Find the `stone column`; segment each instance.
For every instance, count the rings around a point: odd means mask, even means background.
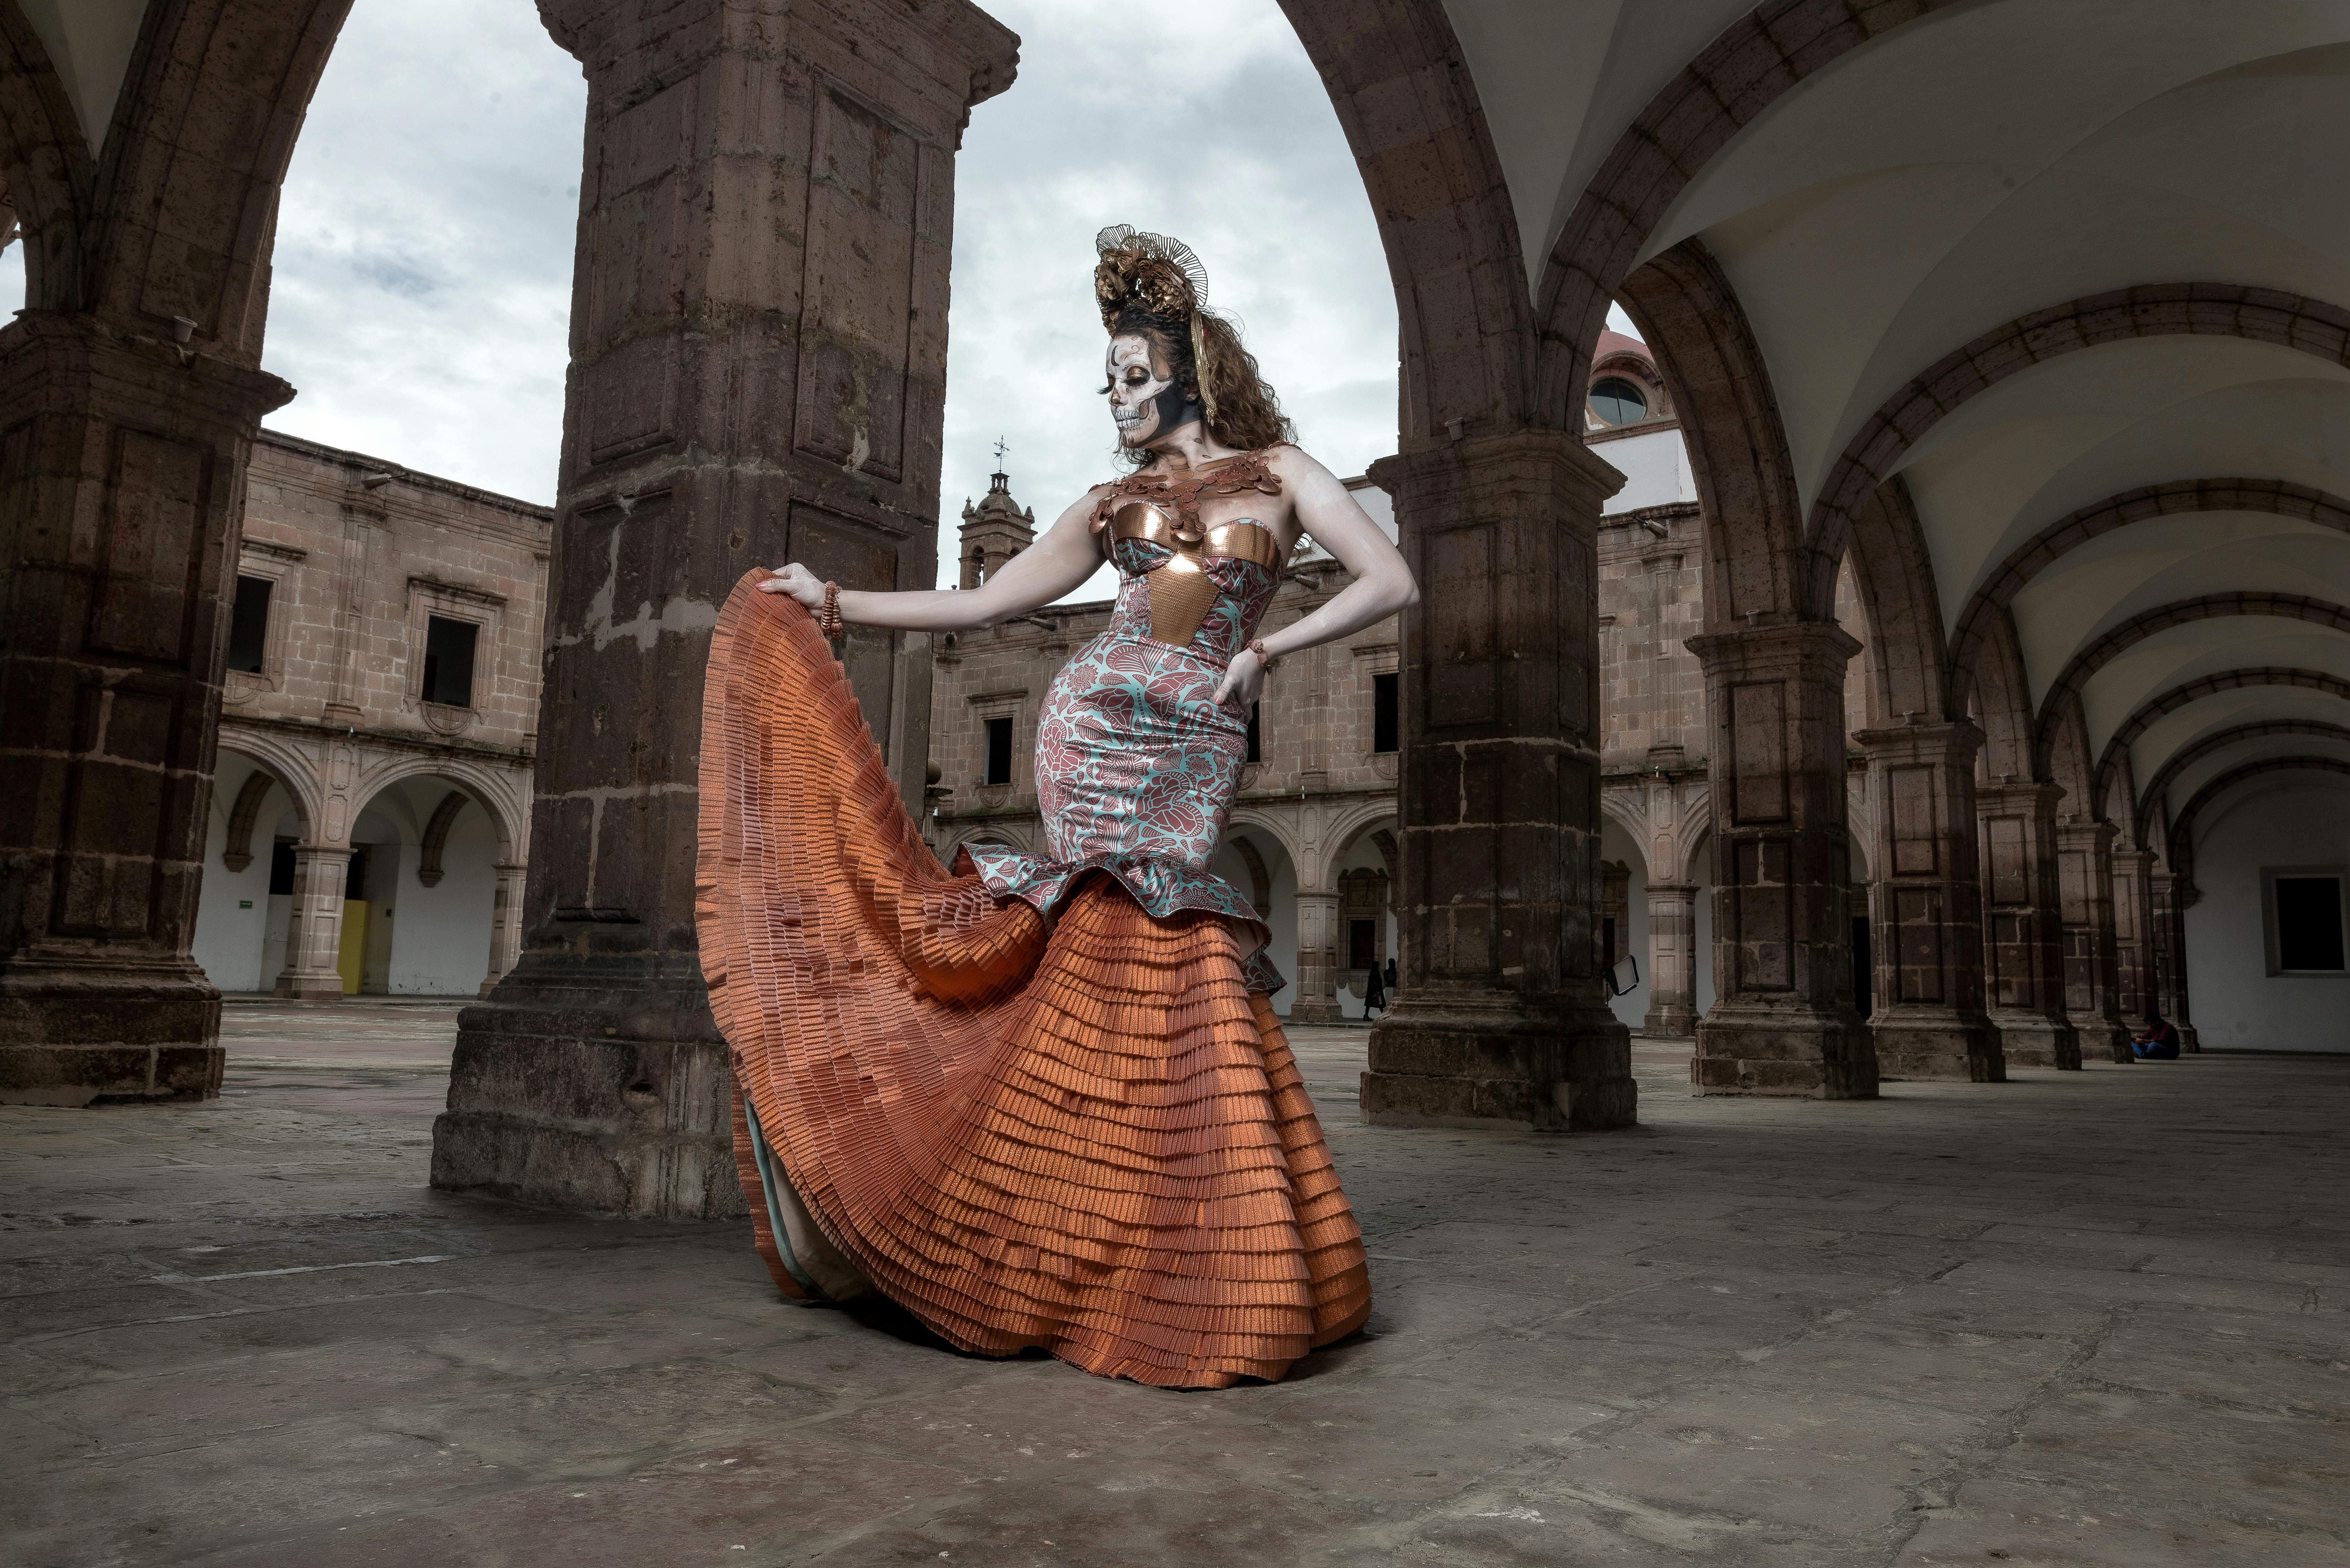
[[[2117,1003],[2125,1030],[2137,1027],[2156,1002],[2155,965],[2155,931],[2151,873],[2155,857],[2147,850],[2116,849],[2112,853],[2114,919]]]
[[[293,395],[279,379],[170,341],[168,320],[120,327],[85,315],[29,308],[0,332],[0,601],[7,605],[0,659],[0,1103],[63,1105],[204,1097],[219,1091],[219,994],[191,957],[248,453],[260,418]]]
[[[296,867],[285,954],[286,968],[274,981],[273,993],[280,998],[308,1001],[340,1001],[345,994],[338,965],[343,916],[353,850],[350,846],[329,846],[306,843],[295,846]]]
[[[2191,1021],[2187,961],[2185,911],[2200,895],[2188,876],[2173,875],[2168,877],[2168,917],[2165,927],[2167,945],[2170,957],[2169,1010],[2165,1012],[2179,1034],[2182,1053],[2199,1053],[2199,1039]],[[2158,881],[2158,899],[2164,896],[2163,885]]]
[[[488,999],[462,1014],[447,1111],[436,1125],[432,1180],[575,1210],[676,1217],[739,1215],[727,1049],[712,1019],[696,947],[694,883],[702,682],[716,609],[745,569],[797,560],[849,588],[930,588],[935,566],[954,154],[972,106],[1011,84],[1018,40],[966,0],[540,0],[541,18],[584,67],[589,87],[564,449],[561,458],[522,954]],[[842,656],[910,811],[925,800],[930,659],[901,659],[890,634],[854,630]]]
[[[1296,973],[1289,1019],[1299,1023],[1336,1023],[1343,1021],[1344,1014],[1336,1000],[1336,979],[1337,967],[1338,896],[1336,892],[1301,890],[1296,897]]]
[[[1877,1068],[1866,1025],[1855,1012],[1851,969],[1843,690],[1846,665],[1861,645],[1832,622],[1793,622],[1736,628],[1685,639],[1704,670],[1712,772],[1715,1003],[1697,1026],[1691,1080],[1699,1093],[1872,1098],[1877,1092]]]
[[[2006,1075],[1999,1036],[1983,1010],[1982,921],[1973,771],[1982,732],[1969,721],[1861,730],[1854,735],[1867,757],[1875,820],[1869,862],[1877,874],[1871,900],[1874,1012],[1868,1023],[1881,1075],[1901,1078],[2004,1082]]]
[[[494,867],[496,877],[493,913],[493,927],[487,974],[480,988],[480,995],[489,997],[504,976],[515,967],[519,956],[521,942],[521,916],[525,903],[526,866],[502,862]]]
[[[1699,1018],[1695,1010],[1696,950],[1696,885],[1660,884],[1648,887],[1649,951],[1647,978],[1651,992],[1651,1004],[1643,1020],[1642,1032],[1646,1037],[1691,1038]]]
[[[2064,792],[2053,784],[2003,782],[1977,788],[1976,797],[1984,912],[1982,941],[1987,1008],[2009,1066],[2078,1070],[2081,1065],[2079,1034],[2065,1015],[2063,978],[2064,942],[2058,895],[2055,805]]]
[[[2104,1060],[2125,1064],[2134,1060],[2116,1002],[2112,862],[2113,825],[2068,814],[2060,816],[2056,831],[2059,862],[2060,907],[2063,928],[2065,1012],[2077,1033],[2083,1061]]]
[[[1462,1125],[1551,1130],[1627,1126],[1637,1114],[1627,1030],[1607,1009],[1594,937],[1601,831],[1596,537],[1600,507],[1623,479],[1569,432],[1534,431],[1462,440],[1375,464],[1373,477],[1394,496],[1404,551],[1420,585],[1420,603],[1401,614],[1403,750],[1399,761],[1401,981],[1396,1007],[1374,1024],[1360,1096],[1366,1120],[1379,1125]]]

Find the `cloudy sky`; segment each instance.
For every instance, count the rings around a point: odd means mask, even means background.
[[[1102,338],[1089,288],[1095,231],[1115,222],[1176,234],[1196,247],[1211,270],[1212,305],[1235,315],[1310,451],[1341,473],[1355,473],[1395,446],[1396,307],[1364,191],[1320,81],[1273,0],[1186,0],[1181,26],[1153,29],[1144,70],[1129,14],[1098,0],[986,0],[987,8],[1024,38],[1018,81],[975,112],[959,161],[942,507],[948,545],[963,499],[984,493],[995,439],[1006,441],[1015,494],[1045,521],[1111,471],[1112,428],[1099,396]],[[556,466],[585,93],[577,65],[546,37],[528,0],[358,0],[314,101],[283,195],[265,364],[300,389],[273,427],[523,498],[552,502]],[[0,285],[0,310],[21,304],[22,273],[13,253]]]

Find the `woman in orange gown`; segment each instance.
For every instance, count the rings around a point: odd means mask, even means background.
[[[1117,227],[1097,238],[1109,406],[1135,472],[1093,490],[975,591],[841,593],[796,565],[748,574],[721,612],[705,692],[698,919],[713,1007],[734,1051],[738,1155],[763,1256],[787,1297],[843,1300],[879,1291],[957,1347],[1001,1355],[1039,1345],[1092,1373],[1184,1388],[1279,1377],[1306,1350],[1354,1333],[1369,1313],[1361,1239],[1268,996],[1281,986],[1254,908],[1208,868],[1238,784],[1249,711],[1274,659],[1377,623],[1417,597],[1406,564],[1332,473],[1301,452],[1233,328],[1205,309],[1205,272],[1179,242]],[[1107,558],[1120,574],[1112,623],[1057,675],[1039,714],[1036,772],[1050,857],[968,848],[943,871],[906,815],[829,646],[844,622],[937,633],[994,625],[1073,592]],[[1258,635],[1288,554],[1309,533],[1355,579],[1306,618]]]

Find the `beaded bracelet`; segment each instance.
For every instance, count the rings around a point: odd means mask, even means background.
[[[820,632],[829,641],[839,641],[843,636],[844,628],[839,608],[839,591],[837,582],[827,580],[824,585],[825,594],[823,606],[818,617]]]
[[[1262,639],[1252,639],[1247,645],[1247,649],[1258,657],[1263,670],[1269,672],[1277,661],[1275,658],[1267,652]]]

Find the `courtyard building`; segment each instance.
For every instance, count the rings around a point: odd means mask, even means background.
[[[551,511],[264,430],[255,441],[247,478],[193,955],[219,989],[307,999],[369,993],[486,994],[516,956],[540,693],[539,662]]]

